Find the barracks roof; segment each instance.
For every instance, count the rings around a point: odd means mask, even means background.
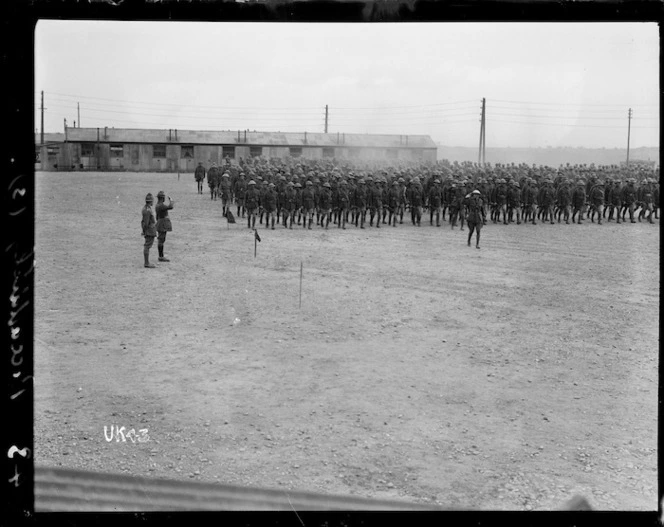
[[[158,143],[228,145],[288,146],[351,147],[370,147],[385,148],[389,147],[406,148],[437,148],[435,142],[427,135],[370,134],[328,133],[305,133],[292,133],[247,131],[245,140],[245,132],[241,130],[238,138],[238,131],[203,131],[177,130],[177,141],[175,137],[175,130],[108,128],[67,128],[67,140],[73,142],[97,142],[97,130],[99,130],[99,142],[136,143]]]

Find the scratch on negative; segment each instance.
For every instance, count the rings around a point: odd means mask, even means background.
[[[292,504],[289,496],[287,492],[286,491],[286,495],[290,505],[296,515],[298,519],[302,525],[304,527],[305,525],[301,519],[297,512],[294,508]]]

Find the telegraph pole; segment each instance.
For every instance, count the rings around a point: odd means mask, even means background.
[[[77,103],[77,110],[78,116],[77,114],[78,120],[78,126],[80,129],[80,103]]]
[[[628,112],[628,129],[627,148],[627,152],[626,165],[629,166],[629,160],[630,140],[631,123],[632,113],[632,109],[630,108]]]
[[[480,130],[480,135],[478,157],[478,164],[484,163],[485,131],[485,100],[483,97],[482,101],[481,112],[481,117],[480,121],[481,125]]]
[[[486,111],[485,98],[483,98],[482,103],[482,164],[484,165],[486,162],[485,158],[486,138]]]
[[[326,105],[325,108],[325,122],[324,133],[328,134],[328,105]]]
[[[45,144],[44,143],[44,93],[45,92],[41,91],[41,145]]]

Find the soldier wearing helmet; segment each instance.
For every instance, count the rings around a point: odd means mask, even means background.
[[[282,222],[283,226],[292,229],[296,207],[296,193],[293,182],[289,182],[285,185],[280,204],[281,206]],[[290,217],[290,226],[288,226],[288,220]]]
[[[435,178],[429,190],[428,197],[428,202],[430,217],[430,224],[432,227],[434,215],[436,218],[436,226],[441,227],[440,219],[442,200],[442,189],[440,180]]]
[[[162,262],[170,262],[164,255],[164,246],[167,232],[172,232],[172,226],[171,221],[168,215],[168,211],[173,209],[174,205],[174,201],[169,197],[169,203],[165,204],[166,195],[162,190],[157,195],[158,202],[155,208],[157,222],[156,223],[156,228],[158,235],[158,250],[159,256],[158,260]]]
[[[476,231],[476,248],[480,249],[479,240],[480,242],[480,231],[482,227],[486,222],[486,213],[483,198],[479,190],[475,189],[464,197],[465,201],[464,207],[466,211],[469,230],[468,239],[467,243],[470,248],[473,231]]]
[[[420,183],[420,179],[417,176],[412,179],[407,191],[407,200],[411,210],[411,221],[414,225],[421,226],[422,209],[424,204],[424,191]]]
[[[256,182],[252,179],[248,182],[244,197],[244,202],[247,212],[248,228],[255,228],[255,223],[259,205],[260,203],[260,194],[257,188]]]
[[[366,184],[364,179],[360,179],[355,189],[353,197],[353,203],[355,222],[355,226],[364,229],[364,225],[366,218],[367,192]]]
[[[225,218],[227,209],[229,210],[229,206],[231,195],[231,188],[230,175],[228,172],[224,172],[221,176],[219,185],[219,189],[221,197],[222,205],[222,214]]]
[[[313,183],[311,180],[307,180],[304,190],[302,192],[302,207],[304,219],[303,224],[303,228],[307,228],[307,218],[309,231],[312,227],[313,218],[315,210],[316,196]]]
[[[268,185],[263,185],[267,187],[263,193],[261,201],[266,218],[265,223],[265,228],[271,227],[273,231],[275,228],[275,216],[277,200],[277,196],[274,182],[273,184],[271,181]]]
[[[247,187],[244,172],[240,172],[237,178],[233,187],[233,193],[235,197],[237,209],[237,217],[245,217],[245,208],[244,199]]]
[[[583,213],[585,205],[586,199],[585,187],[583,180],[579,178],[576,182],[576,187],[572,194],[572,221],[574,224],[576,215],[578,212],[578,219],[576,222],[577,224],[581,224],[583,220]]]
[[[598,224],[602,225],[603,208],[605,195],[604,194],[604,185],[602,181],[595,180],[590,192],[589,200],[590,202],[590,206],[589,215],[591,220],[594,224],[594,217],[597,212],[598,218]]]
[[[218,194],[218,189],[220,177],[219,169],[216,162],[213,162],[208,172],[208,185],[210,190],[211,196],[211,200],[217,200]]]
[[[380,229],[382,210],[383,192],[378,179],[372,183],[370,180],[368,194],[368,205],[370,213],[370,219],[369,226],[373,226],[374,217],[376,220],[376,227]]]
[[[141,223],[142,231],[142,235],[145,239],[143,254],[144,252],[144,267],[149,268],[153,268],[157,267],[149,262],[149,251],[152,246],[157,235],[155,218],[152,210],[153,200],[153,195],[149,192],[145,198],[145,204],[142,210],[142,219]]]
[[[331,220],[332,204],[332,199],[331,184],[326,181],[322,186],[319,192],[318,199],[318,212],[320,216],[320,226],[325,228],[326,230],[329,228],[329,224]]]
[[[558,224],[561,220],[561,215],[564,215],[565,223],[569,225],[569,218],[571,214],[571,194],[567,179],[562,179],[556,193],[556,206],[558,210]]]
[[[514,221],[514,215],[516,215],[517,226],[521,224],[520,206],[520,194],[519,183],[512,179],[506,194],[506,204],[508,220],[510,223]]]
[[[623,189],[622,193],[623,215],[623,221],[624,219],[625,210],[629,210],[630,222],[632,223],[636,223],[634,216],[635,207],[637,199],[637,192],[635,186],[635,179],[631,178],[628,181],[627,186]]]

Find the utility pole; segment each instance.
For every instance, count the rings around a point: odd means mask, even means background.
[[[77,103],[77,110],[78,124],[79,129],[80,127],[80,103]]]
[[[486,164],[485,154],[486,144],[486,101],[484,97],[482,103],[482,165]]]
[[[630,140],[631,123],[632,113],[632,109],[630,108],[628,112],[628,129],[627,148],[627,152],[626,165],[629,166],[629,160]]]
[[[482,101],[481,112],[481,117],[480,121],[481,125],[480,130],[480,135],[478,155],[478,164],[483,164],[484,153],[485,131],[485,100],[483,97]]]
[[[41,145],[45,144],[44,143],[44,93],[45,92],[41,91]]]
[[[328,105],[326,105],[325,108],[325,122],[324,133],[328,134]]]

